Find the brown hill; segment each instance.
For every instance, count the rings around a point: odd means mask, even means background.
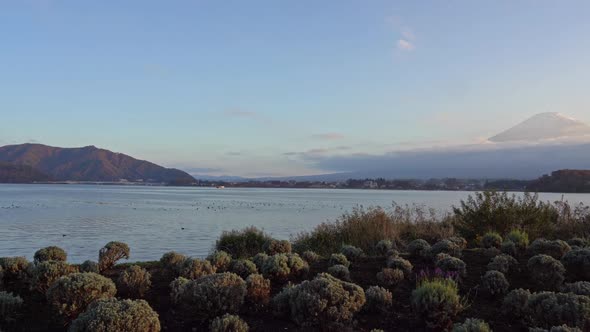
[[[193,177],[181,170],[165,168],[147,161],[138,160],[129,156],[90,146],[79,148],[64,148],[54,147],[38,144],[24,144],[0,147],[0,161],[11,163],[15,165],[25,165],[44,173],[56,180],[89,181],[118,181],[124,179],[129,181],[189,183],[194,181]]]
[[[590,193],[590,170],[557,170],[559,171],[552,172],[551,175],[545,175],[536,180],[532,181],[527,187],[528,191],[545,192],[582,193]]]
[[[17,165],[9,163],[0,162],[0,183],[28,183],[48,181],[50,180],[50,177],[36,170],[30,166],[24,165]]]

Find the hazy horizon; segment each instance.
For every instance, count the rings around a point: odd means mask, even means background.
[[[559,112],[590,124],[590,98],[586,91],[590,75],[589,2],[522,1],[430,3],[379,1],[216,2],[210,1],[131,1],[115,4],[49,0],[29,0],[0,3],[0,29],[4,31],[3,49],[0,53],[0,99],[3,110],[0,125],[0,145],[32,142],[65,147],[93,145],[196,174],[256,177],[305,175],[369,169],[375,163],[390,165],[399,163],[391,154],[426,151],[490,149],[487,139],[541,112]],[[588,165],[586,159],[572,159],[570,164]]]

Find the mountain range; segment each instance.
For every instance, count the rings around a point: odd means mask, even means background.
[[[0,182],[11,182],[58,181],[118,182],[122,180],[134,182],[165,183],[194,183],[194,178],[187,173],[177,169],[165,168],[150,162],[136,159],[124,154],[117,153],[91,146],[76,148],[65,148],[53,147],[40,144],[20,144],[0,147],[0,174],[5,174],[4,179],[0,177]],[[14,181],[10,181],[10,172]],[[23,181],[15,181],[19,178]]]

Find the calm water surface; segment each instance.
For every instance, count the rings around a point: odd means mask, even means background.
[[[321,222],[334,219],[357,205],[390,207],[394,201],[399,204],[422,204],[445,212],[468,196],[470,192],[352,190],[304,189],[181,188],[161,187],[65,185],[0,185],[0,256],[26,256],[30,259],[37,249],[50,245],[57,245],[68,251],[70,262],[80,262],[88,259],[97,260],[98,250],[109,241],[116,240],[128,243],[131,248],[131,261],[159,259],[164,252],[172,250],[195,256],[204,256],[208,254],[217,238],[223,230],[237,229],[252,225],[262,228],[277,238],[288,239],[290,235],[312,228]],[[590,195],[568,194],[564,197],[571,202],[590,204]],[[562,194],[541,194],[541,199],[554,201],[562,198]]]

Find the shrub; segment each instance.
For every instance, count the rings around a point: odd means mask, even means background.
[[[565,269],[563,265],[557,260],[547,255],[537,255],[532,257],[528,260],[527,267],[533,281],[540,287],[547,287],[544,289],[557,289],[565,279],[564,277]]]
[[[269,256],[265,253],[257,253],[252,259],[253,263],[254,263],[259,271],[262,271],[262,268],[265,262],[268,258]]]
[[[140,298],[144,297],[147,292],[150,289],[152,284],[151,279],[151,274],[145,269],[141,267],[136,265],[132,265],[122,272],[117,280],[116,284],[119,291],[132,297],[136,297]]]
[[[342,281],[326,273],[320,273],[312,281],[307,280],[296,286],[291,290],[289,301],[291,312],[291,317],[294,322],[302,326],[313,326],[320,325],[325,326],[334,323],[345,323],[351,321],[354,314],[360,310],[366,301],[364,292],[362,288],[354,284]]]
[[[385,258],[395,257],[399,257],[399,253],[398,251],[394,249],[389,249],[391,250],[388,250],[385,256],[387,257]]]
[[[464,277],[467,275],[466,264],[463,260],[455,257],[448,256],[436,261],[436,267],[440,269],[445,272],[456,272],[459,276]]]
[[[503,273],[495,270],[491,270],[486,272],[482,278],[481,283],[482,289],[488,293],[493,296],[505,294],[509,288],[509,283],[505,277]]]
[[[317,262],[321,257],[317,253],[308,250],[302,253],[302,258],[309,264],[313,264]]]
[[[247,289],[247,300],[251,303],[256,305],[258,304],[262,304],[264,305],[268,303],[270,299],[271,288],[271,284],[270,280],[266,279],[260,274],[252,274],[247,277],[246,281]]]
[[[439,329],[443,330],[447,328],[451,325],[453,320],[463,308],[456,283],[448,279],[435,279],[422,281],[412,293],[411,298],[411,306],[416,315],[426,323],[427,327],[434,329]]]
[[[457,257],[461,257],[461,248],[455,243],[445,239],[438,242],[431,246],[428,253],[431,258],[434,258],[437,254],[441,253],[445,253],[451,256]]]
[[[490,332],[492,331],[489,326],[485,321],[479,319],[471,318],[467,318],[463,323],[459,324],[455,324],[452,329],[452,332]]]
[[[247,293],[246,282],[236,274],[226,272],[222,273],[209,275],[193,280],[182,280],[174,281],[171,285],[172,291],[171,296],[174,304],[189,316],[204,319],[215,317],[225,313],[237,313],[243,303]]]
[[[138,332],[159,332],[161,328],[158,315],[145,300],[121,300],[112,298],[110,299],[103,299],[93,302],[84,313],[80,314],[72,323],[68,331],[71,332],[92,332],[115,331]]]
[[[261,230],[253,226],[240,230],[224,231],[216,242],[216,249],[226,251],[236,258],[246,258],[251,257],[262,251],[264,244],[272,238]]]
[[[342,265],[334,265],[328,268],[328,273],[333,276],[339,279],[347,281],[350,281],[350,274],[349,270],[346,266]]]
[[[567,241],[568,245],[572,246],[571,247],[575,246],[576,247],[583,248],[588,246],[588,241],[585,239],[577,237],[576,237]]]
[[[424,240],[422,239],[416,239],[418,240],[414,240],[408,244],[407,249],[410,256],[415,258],[422,257],[426,257],[428,254],[430,250],[430,244]]]
[[[22,298],[17,295],[13,295],[12,293],[8,293],[4,291],[0,291],[0,321],[7,322],[14,321],[23,304]]]
[[[269,255],[273,255],[283,253],[291,253],[292,247],[291,248],[291,243],[287,240],[282,240],[270,239],[264,243],[263,248],[264,252],[268,254]]]
[[[509,240],[507,240],[503,242],[501,246],[501,252],[507,255],[509,255],[515,257],[519,254],[515,243]]]
[[[350,263],[346,256],[342,254],[333,254],[330,256],[329,263],[328,261],[329,266],[339,265],[343,265],[347,267],[350,267]]]
[[[349,245],[343,245],[341,248],[340,253],[346,256],[347,260],[354,261],[361,257],[364,254],[362,249]]]
[[[254,274],[258,272],[257,269],[256,265],[251,261],[246,259],[236,259],[238,260],[233,260],[230,265],[230,272],[232,272],[238,275],[243,278],[247,278],[249,275]]]
[[[370,312],[387,312],[391,306],[393,302],[393,296],[391,292],[384,288],[377,286],[370,286],[365,292],[366,302],[364,308],[365,309]]]
[[[402,270],[403,271],[405,276],[407,277],[411,274],[413,267],[411,263],[407,260],[404,259],[400,257],[390,257],[387,261],[387,268],[398,269]]]
[[[462,250],[467,248],[467,244],[468,244],[466,239],[460,236],[451,236],[453,237],[449,237],[448,240],[456,244]]]
[[[17,280],[26,278],[27,274],[27,270],[29,266],[29,263],[25,257],[2,257],[0,260],[0,265],[3,269],[4,277],[8,279]]]
[[[211,322],[210,327],[210,332],[248,332],[249,328],[248,324],[239,317],[240,316],[234,315],[226,314],[220,317],[217,317]]]
[[[482,249],[482,252],[484,256],[490,259],[491,259],[502,253],[498,248],[493,247],[491,248],[486,248]]]
[[[520,229],[535,237],[550,233],[559,219],[559,210],[551,204],[540,201],[537,195],[526,193],[522,196],[510,195],[505,192],[485,191],[487,192],[478,192],[469,196],[467,200],[461,201],[460,206],[453,208],[454,215],[453,225],[457,231],[469,241],[474,240],[488,232],[495,231],[501,234],[506,234],[514,229]]]
[[[512,316],[517,318],[521,318],[525,316],[525,312],[526,306],[528,300],[531,295],[530,290],[520,289],[515,289],[509,292],[505,297],[502,304],[502,312],[506,315]]]
[[[99,252],[99,268],[101,272],[105,271],[113,267],[118,260],[122,259],[129,259],[130,255],[130,250],[127,244],[120,242],[113,241],[106,244]]]
[[[528,332],[582,332],[582,330],[575,328],[568,327],[567,325],[563,325],[559,326],[555,326],[548,330],[547,329],[539,328],[529,328]]]
[[[291,283],[288,283],[279,293],[272,298],[271,303],[272,311],[275,316],[280,317],[287,317],[290,313],[290,298],[293,291],[294,287]]]
[[[590,328],[590,298],[586,296],[582,296],[569,293],[539,292],[531,295],[527,301],[526,310],[532,321],[535,325],[547,328],[552,326],[556,326],[564,324],[573,327],[578,327],[583,330]]]
[[[484,248],[500,248],[502,241],[502,237],[496,232],[488,232],[484,234],[484,235],[481,239],[481,243]]]
[[[215,273],[215,270],[209,261],[196,258],[188,258],[181,264],[179,272],[179,276],[189,279],[196,279],[201,277]]]
[[[561,261],[566,269],[569,275],[573,278],[577,280],[590,280],[590,249],[576,249],[578,250],[573,250],[565,254]]]
[[[215,269],[217,273],[218,272],[226,272],[228,269],[232,260],[231,256],[226,252],[221,250],[217,250],[209,255],[207,259]]]
[[[565,293],[573,293],[577,295],[579,295],[590,296],[590,281],[577,281],[579,282],[565,284],[562,288],[561,291]]]
[[[516,247],[518,252],[524,252],[527,248],[529,244],[529,239],[528,234],[524,231],[516,229],[514,229],[509,232],[506,236],[506,240],[509,241],[513,242]]]
[[[507,274],[516,267],[518,267],[518,261],[513,257],[505,254],[501,254],[493,258],[487,266],[487,270],[495,270]]]
[[[379,283],[382,285],[389,287],[397,286],[399,284],[404,280],[404,273],[402,270],[398,269],[385,268],[381,270],[383,271],[377,273],[376,277]]]
[[[59,279],[50,286],[46,293],[47,300],[56,310],[60,314],[68,321],[74,319],[81,313],[85,311],[89,304],[96,300],[106,298],[114,297],[116,293],[116,286],[111,280],[95,273],[74,273]]]
[[[86,260],[81,264],[79,268],[80,272],[86,272],[99,273],[99,267],[98,263],[90,260]]]
[[[529,254],[533,255],[537,255],[541,254],[548,255],[556,259],[561,259],[565,254],[571,250],[571,247],[565,242],[561,240],[548,240],[540,238],[532,242],[528,249]]]
[[[40,262],[53,260],[54,261],[67,261],[67,253],[62,249],[56,246],[50,246],[45,248],[39,249],[34,255],[34,263],[40,263]]]
[[[299,276],[305,273],[309,270],[309,265],[296,254],[277,254],[268,258],[263,265],[262,272],[265,277],[272,279],[285,280],[292,276]]]
[[[32,275],[31,282],[31,288],[36,290],[44,294],[52,283],[59,279],[60,277],[68,275],[77,272],[76,268],[62,261],[42,261],[32,267],[31,274]]]
[[[381,240],[376,244],[375,248],[376,252],[382,255],[386,255],[386,254],[389,250],[394,249],[394,245],[393,241],[389,240]]]
[[[160,262],[163,272],[169,277],[175,277],[179,275],[181,269],[183,264],[188,258],[184,255],[173,251],[165,253],[161,258]]]

